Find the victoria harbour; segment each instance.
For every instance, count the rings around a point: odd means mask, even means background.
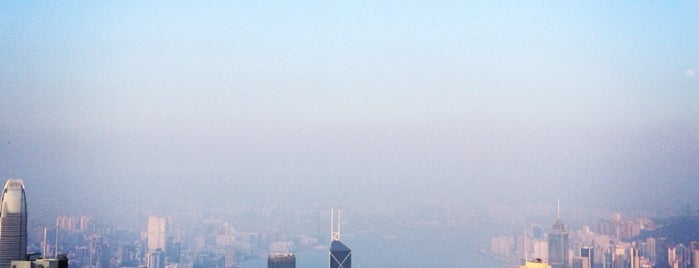
[[[499,268],[503,267],[504,262],[481,252],[490,244],[490,235],[476,230],[409,229],[400,228],[391,230],[377,231],[344,235],[343,242],[353,249],[352,267],[359,268],[381,267],[386,268],[415,267],[440,267],[451,268],[466,267]],[[295,251],[297,267],[322,268],[327,267],[328,261],[328,249],[324,247],[310,248]],[[242,263],[241,268],[247,268],[266,267],[266,258],[251,260]]]

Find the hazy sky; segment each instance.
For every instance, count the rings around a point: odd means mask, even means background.
[[[88,1],[1,1],[0,11],[0,178],[24,178],[31,206],[65,208],[54,205],[67,200],[69,206],[89,204],[92,210],[118,206],[147,207],[149,202],[183,201],[206,205],[221,202],[311,202],[322,205],[386,200],[427,196],[473,203],[524,200],[553,203],[557,195],[569,203],[622,205],[624,199],[634,206],[691,202],[699,190],[699,54],[699,0],[685,1],[512,1],[477,3],[466,1],[149,1],[115,1],[111,3]]]

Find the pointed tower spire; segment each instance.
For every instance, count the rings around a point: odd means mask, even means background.
[[[560,220],[560,198],[557,198],[557,208],[556,219],[559,220]]]
[[[341,222],[341,211],[340,209],[336,210],[338,211],[338,220],[337,227],[336,229],[334,217],[335,213],[335,212],[334,208],[331,208],[331,241],[338,241],[340,240]]]

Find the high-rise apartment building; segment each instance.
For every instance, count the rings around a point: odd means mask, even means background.
[[[151,216],[148,220],[147,241],[147,246],[148,252],[153,252],[158,249],[165,250],[166,236],[166,219],[162,217]]]
[[[21,179],[10,179],[6,181],[3,189],[0,213],[0,268],[9,268],[12,260],[25,260],[27,248],[27,209],[24,185]]]
[[[557,210],[556,220],[552,226],[550,231],[548,235],[548,249],[549,253],[548,255],[549,259],[548,261],[552,268],[570,268],[569,261],[569,235],[565,228],[564,224],[560,218],[560,204]]]
[[[640,268],[641,263],[640,262],[639,250],[637,248],[635,244],[634,243],[630,249],[629,247],[629,267],[632,268]]]
[[[291,253],[271,253],[270,255],[269,253],[267,264],[268,262],[268,268],[295,268],[296,266],[296,257]]]

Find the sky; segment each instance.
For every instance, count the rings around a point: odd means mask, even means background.
[[[144,209],[150,206],[174,207],[179,204],[215,205],[246,202],[256,203],[295,202],[322,206],[436,198],[474,204],[493,202],[554,202],[558,196],[565,203],[665,209],[693,202],[699,188],[699,25],[699,1],[486,1],[197,1],[1,1],[0,6],[0,178],[23,178],[30,206],[75,211],[102,211],[115,208]]]

